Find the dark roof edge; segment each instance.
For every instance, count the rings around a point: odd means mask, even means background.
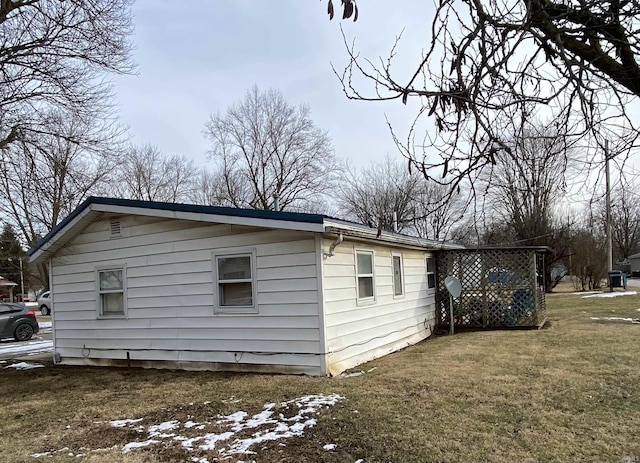
[[[33,255],[48,241],[92,204],[107,205],[125,207],[134,207],[147,209],[191,213],[215,215],[221,215],[244,218],[260,219],[315,224],[323,224],[324,215],[292,212],[281,212],[253,209],[240,209],[228,207],[208,206],[189,204],[137,200],[114,198],[90,196],[69,215],[57,225],[44,237],[35,244],[28,252],[29,256]]]

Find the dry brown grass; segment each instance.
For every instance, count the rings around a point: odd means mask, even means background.
[[[589,319],[593,317],[640,317],[640,296],[627,296],[610,299],[585,299],[573,294],[553,294],[548,296],[550,326],[540,331],[494,331],[461,333],[451,337],[437,337],[361,367],[364,371],[376,369],[356,378],[329,378],[90,368],[53,367],[26,371],[0,370],[0,393],[4,404],[0,411],[0,462],[187,462],[192,455],[217,461],[215,452],[187,453],[178,445],[164,443],[122,455],[122,445],[142,438],[133,429],[114,429],[105,422],[125,418],[143,418],[148,425],[173,420],[213,421],[216,416],[238,411],[259,412],[265,403],[286,401],[307,394],[338,393],[346,398],[318,416],[318,424],[302,437],[268,443],[255,449],[258,453],[243,459],[258,462],[383,462],[571,462],[576,461],[610,462],[636,461],[640,454],[640,324]],[[58,451],[66,447],[70,449],[37,459],[29,456],[35,452]],[[338,444],[334,451],[322,450],[326,443]],[[227,400],[233,396],[241,402]]]

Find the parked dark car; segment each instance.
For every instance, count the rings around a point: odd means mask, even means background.
[[[0,339],[11,337],[18,341],[28,341],[33,335],[39,331],[39,326],[34,312],[30,309],[21,304],[3,303],[0,306]]]

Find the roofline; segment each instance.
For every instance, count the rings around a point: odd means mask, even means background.
[[[317,214],[273,211],[187,204],[136,200],[90,196],[30,249],[28,253],[31,261],[37,260],[47,249],[51,248],[62,235],[58,236],[67,226],[80,221],[88,214],[93,211],[97,212],[132,213],[172,218],[258,226],[320,232],[324,231],[323,224],[324,216]]]
[[[80,226],[83,230],[85,221],[89,223],[101,214],[106,213],[139,215],[218,223],[321,233],[344,233],[345,235],[375,242],[435,250],[444,249],[464,249],[463,245],[441,241],[424,239],[413,236],[382,231],[349,221],[327,217],[323,215],[292,212],[287,212],[175,203],[136,200],[90,196],[28,251],[31,262],[41,260],[49,254],[54,254],[65,243],[59,244],[60,240],[67,240],[71,227]],[[78,234],[81,229],[75,229]]]
[[[364,225],[360,225],[352,222],[329,218],[325,218],[324,224],[326,233],[331,233],[336,234],[341,232],[348,236],[389,244],[401,245],[414,247],[422,249],[426,248],[434,250],[455,249],[466,249],[463,245],[450,242],[426,239],[413,236],[377,230]]]

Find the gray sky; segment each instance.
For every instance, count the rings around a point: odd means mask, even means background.
[[[139,67],[138,75],[115,78],[115,85],[122,120],[129,126],[133,144],[154,143],[164,154],[182,154],[204,162],[208,145],[201,132],[211,113],[224,112],[228,106],[238,101],[254,83],[261,89],[279,89],[291,104],[309,104],[311,116],[318,127],[328,131],[337,155],[357,166],[367,165],[372,160],[382,160],[387,153],[399,157],[386,125],[385,115],[403,134],[415,115],[415,102],[406,107],[399,101],[376,103],[349,101],[342,92],[341,85],[331,68],[331,62],[340,70],[348,62],[340,31],[341,24],[349,40],[356,39],[356,47],[367,57],[387,56],[396,35],[404,30],[398,60],[400,81],[407,80],[417,64],[428,35],[430,2],[406,0],[391,3],[383,0],[360,1],[360,18],[356,22],[327,19],[327,0],[192,0],[188,1],[138,0],[134,5],[135,45],[134,58]],[[340,0],[333,0],[337,8]]]

